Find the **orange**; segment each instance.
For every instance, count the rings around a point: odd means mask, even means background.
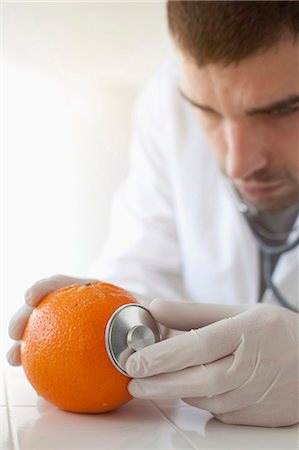
[[[94,413],[110,411],[127,402],[132,398],[127,389],[129,378],[122,374],[115,368],[110,360],[105,347],[105,330],[107,322],[115,310],[122,305],[137,302],[135,298],[124,290],[111,284],[100,282],[93,282],[82,286],[72,285],[55,291],[47,295],[34,310],[30,317],[22,338],[21,355],[23,367],[28,379],[38,394],[50,402],[65,410],[81,413]]]

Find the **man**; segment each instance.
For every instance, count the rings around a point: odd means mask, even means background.
[[[148,306],[155,318],[169,329],[186,331],[135,353],[127,362],[126,369],[133,378],[128,387],[133,396],[143,398],[182,398],[191,405],[208,410],[217,418],[226,423],[272,426],[290,425],[298,422],[298,269],[297,224],[299,193],[298,159],[299,115],[298,37],[299,17],[296,2],[172,2],[168,3],[169,27],[178,51],[178,61],[165,64],[150,84],[137,105],[129,176],[115,198],[110,235],[97,269],[97,277],[117,284],[140,295],[177,301],[156,300]],[[27,293],[27,303],[11,321],[10,336],[19,340],[31,310],[48,291],[71,283],[86,281],[60,276],[37,282]],[[21,364],[17,342],[7,356],[12,364]]]

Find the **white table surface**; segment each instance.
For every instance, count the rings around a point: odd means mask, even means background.
[[[0,450],[37,449],[41,450],[60,449],[85,449],[218,449],[298,449],[299,426],[276,428],[255,427],[223,424],[216,420],[208,413],[180,402],[159,402],[143,401],[135,399],[116,411],[104,414],[75,414],[62,411],[38,397],[26,378],[21,368],[9,369],[2,373],[0,396],[1,427]]]

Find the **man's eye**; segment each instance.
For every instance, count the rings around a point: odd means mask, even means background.
[[[205,116],[210,117],[220,118],[221,116],[222,115],[218,113],[218,112],[211,109],[205,108],[206,109],[202,108],[200,110]]]
[[[272,111],[272,114],[277,115],[278,115],[282,116],[291,114],[299,110],[299,104],[295,104],[290,106],[282,107]]]

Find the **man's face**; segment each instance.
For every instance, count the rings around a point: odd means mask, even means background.
[[[299,45],[290,38],[286,38],[268,51],[242,60],[238,65],[232,64],[225,66],[218,64],[209,64],[199,68],[191,60],[180,54],[181,74],[181,94],[192,102],[195,115],[210,144],[213,153],[222,171],[229,177],[244,199],[260,210],[276,210],[285,208],[299,201]]]

